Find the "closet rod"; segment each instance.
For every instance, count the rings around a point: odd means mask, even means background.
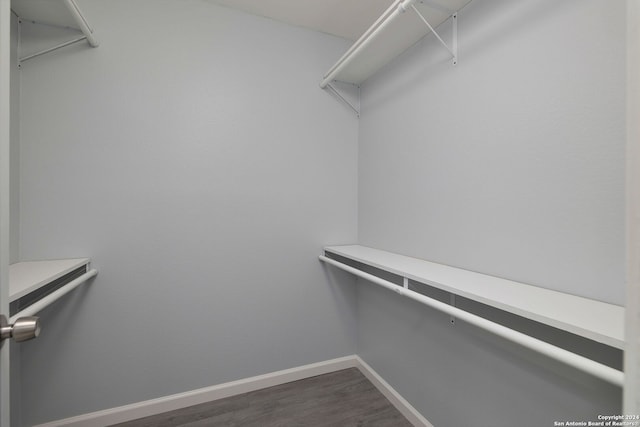
[[[65,0],[65,3],[69,11],[82,32],[85,35],[88,42],[92,47],[98,47],[99,43],[94,36],[93,30],[89,25],[84,16],[75,2],[75,0]]]
[[[380,20],[372,27],[347,51],[325,76],[319,86],[324,90],[330,82],[334,80],[337,75],[364,49],[398,17],[414,4],[417,0],[405,0],[399,1],[390,7],[385,13],[386,15],[391,9],[392,11],[390,14]]]
[[[98,273],[96,269],[92,269],[55,291],[11,317],[10,323],[14,323],[19,317],[32,316],[73,290],[93,277]]]
[[[366,280],[433,308],[511,341],[567,364],[615,385],[622,387],[624,382],[624,373],[618,370],[530,336],[439,301],[352,267],[322,255],[318,258],[324,262],[332,265]]]

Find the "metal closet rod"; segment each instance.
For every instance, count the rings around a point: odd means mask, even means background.
[[[96,269],[92,269],[55,291],[11,317],[10,322],[13,324],[19,317],[32,316],[73,290],[93,277],[98,273]]]
[[[403,13],[417,1],[415,0],[404,0],[393,4],[377,22],[366,32],[358,40],[339,60],[328,72],[320,84],[321,89],[326,88],[329,83],[334,80],[337,75],[364,49],[376,38],[383,32],[385,28],[393,22],[397,17]]]
[[[93,47],[99,47],[99,42],[95,38],[93,34],[93,29],[89,25],[84,16],[75,2],[75,0],[64,0],[67,7],[72,16],[82,32],[85,36],[89,44]]]
[[[624,383],[624,373],[618,370],[556,346],[478,316],[421,294],[397,285],[393,283],[321,255],[320,260],[404,296],[433,308],[506,339],[559,361],[613,384],[622,387]]]

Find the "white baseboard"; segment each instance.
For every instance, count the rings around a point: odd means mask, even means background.
[[[357,367],[415,427],[434,427],[423,416],[404,399],[367,364],[357,356],[353,355],[253,377],[137,403],[91,413],[38,425],[33,427],[99,427],[133,420],[237,395],[348,368]]]
[[[359,356],[355,356],[359,369],[363,374],[393,405],[406,418],[416,427],[435,427],[423,416],[407,401],[364,361]]]

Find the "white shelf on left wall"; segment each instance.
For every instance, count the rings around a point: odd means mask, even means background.
[[[73,38],[64,40],[46,48],[24,55],[20,54],[19,63],[20,63],[70,45],[86,40],[91,47],[98,47],[99,43],[95,36],[94,31],[83,13],[78,6],[75,0],[11,0],[11,8],[19,20],[36,24],[40,24],[55,28],[69,30],[77,33]],[[20,34],[19,39],[19,50],[21,50],[21,46],[26,40],[19,29]]]
[[[10,265],[9,286],[10,316],[15,317],[34,314],[97,274],[96,269],[90,269],[90,258],[85,258],[20,262]]]

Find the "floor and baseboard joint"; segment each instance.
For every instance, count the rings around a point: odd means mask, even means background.
[[[134,420],[238,395],[312,377],[355,367],[378,389],[403,416],[416,427],[434,427],[426,419],[365,362],[357,354],[261,375],[186,392],[140,402],[37,425],[36,427],[100,427]]]

